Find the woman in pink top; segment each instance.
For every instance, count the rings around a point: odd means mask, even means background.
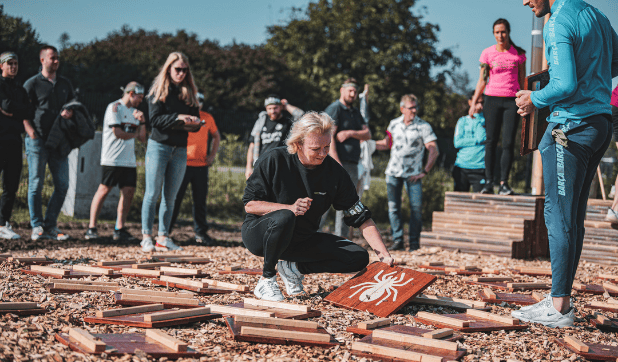
[[[479,78],[471,104],[476,104],[478,98],[485,92],[484,101],[484,112],[487,136],[485,152],[485,184],[481,193],[493,194],[494,167],[496,148],[502,127],[502,153],[500,165],[501,169],[499,195],[512,195],[513,191],[508,184],[508,180],[513,158],[514,143],[519,119],[515,102],[515,95],[522,88],[525,75],[525,64],[526,60],[525,51],[514,44],[510,38],[510,23],[504,19],[497,19],[493,26],[493,33],[497,43],[483,51],[480,58],[481,68]],[[469,115],[473,118],[474,108],[470,107]]]

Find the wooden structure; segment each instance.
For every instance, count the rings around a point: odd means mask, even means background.
[[[321,316],[321,311],[317,310],[313,310],[310,306],[296,304],[283,302],[273,302],[250,298],[244,298],[244,301],[240,303],[229,304],[228,307],[241,308],[247,310],[258,311],[272,313],[274,317],[286,319],[307,319]]]
[[[21,316],[44,314],[47,312],[46,309],[39,307],[37,303],[33,302],[0,302],[0,315],[7,314],[13,314]]]
[[[618,303],[606,302],[592,301],[587,304],[583,307],[590,309],[594,309],[603,310],[611,312],[618,313]]]
[[[440,262],[433,262],[435,263],[430,263],[418,266],[421,268],[432,270],[444,271],[444,274],[471,275],[481,275],[485,273],[484,269],[474,266],[468,266],[446,265]]]
[[[459,333],[455,333],[452,329],[441,329],[437,330],[401,325],[390,325],[390,320],[388,325],[371,326],[371,322],[364,322],[347,327],[345,331],[352,333],[366,336],[371,334],[377,329],[408,334],[428,338],[440,339],[447,341],[457,341],[463,339],[463,335]],[[444,332],[447,330],[451,332]]]
[[[466,284],[479,285],[486,287],[509,291],[509,292],[518,291],[540,290],[544,290],[551,289],[551,283],[547,283],[539,282],[541,283],[515,282],[490,282],[469,280],[465,282]]]
[[[435,281],[436,277],[409,269],[398,267],[392,267],[380,262],[374,262],[327,296],[324,300],[341,307],[357,310],[367,311],[379,317],[386,317],[400,309]]]
[[[243,293],[250,293],[251,291],[248,286],[207,279],[198,280],[175,277],[164,275],[157,279],[153,279],[151,283],[155,284],[170,287],[194,291],[198,293],[207,294],[224,294],[236,292]]]
[[[319,327],[317,322],[300,321],[276,318],[245,316],[236,316],[233,318],[225,318],[225,321],[234,340],[247,342],[288,345],[297,345],[328,348],[333,347],[339,344],[324,328]]]
[[[540,268],[520,267],[515,267],[511,269],[511,273],[512,272],[516,274],[534,276],[540,276],[538,277],[546,276],[551,277],[552,273],[551,268]]]
[[[618,347],[608,345],[583,342],[568,336],[563,339],[554,339],[553,341],[572,352],[589,360],[610,361],[616,361],[618,358]]]
[[[618,332],[618,319],[609,318],[602,314],[597,312],[593,314],[586,317],[589,321],[592,326],[595,327],[604,332]]]
[[[120,288],[119,284],[115,282],[108,282],[96,281],[80,280],[58,279],[54,279],[44,285],[47,290],[52,293],[61,293],[74,294],[86,291],[106,292],[119,290]]]
[[[432,325],[438,328],[449,328],[466,333],[481,332],[485,332],[497,330],[516,330],[525,329],[529,326],[525,324],[520,324],[518,320],[507,316],[502,316],[478,310],[470,309],[466,313],[458,314],[445,314],[441,315],[425,312],[418,312],[414,319],[416,322],[428,325]]]
[[[522,122],[521,141],[520,155],[523,156],[528,154],[538,149],[538,146],[544,134],[548,124],[546,120],[550,114],[549,106],[541,109],[536,109],[534,113],[524,117]],[[524,89],[532,91],[540,90],[548,84],[550,79],[548,70],[544,70],[526,77],[524,85]]]
[[[574,290],[580,293],[599,295],[601,295],[606,292],[612,296],[618,296],[618,286],[612,283],[602,283],[601,285],[597,284],[584,284],[577,282],[573,282],[573,290]]]
[[[205,306],[197,299],[195,299],[185,293],[174,293],[175,295],[160,295],[165,292],[158,292],[144,291],[139,293],[123,291],[122,292],[114,294],[115,302],[120,305],[135,306],[151,304],[163,304],[164,308],[195,308]]]
[[[83,271],[72,269],[54,268],[54,267],[35,265],[30,265],[29,268],[20,269],[21,272],[25,274],[36,275],[40,275],[46,277],[56,278],[63,279],[84,278],[91,277],[97,278],[103,276],[110,278],[118,278],[122,276],[121,274],[113,273],[104,275],[99,272]]]
[[[509,304],[523,305],[524,306],[535,304],[539,302],[544,299],[540,293],[534,292],[531,294],[521,294],[499,293],[494,293],[490,288],[486,288],[478,293],[481,298],[484,302],[498,304],[505,302]]]
[[[159,328],[194,323],[221,317],[221,314],[211,313],[209,308],[205,307],[186,309],[165,309],[163,304],[152,304],[148,305],[114,309],[103,311],[97,311],[95,316],[89,316],[84,318],[84,322],[88,323],[121,325],[134,327],[147,328]]]
[[[428,295],[420,294],[420,295],[410,300],[410,304],[416,304],[431,305],[449,307],[449,308],[465,310],[470,309],[486,309],[486,303],[482,302],[458,298],[436,296],[434,295]]]
[[[64,333],[57,333],[55,337],[57,341],[67,346],[74,351],[86,354],[100,354],[105,353],[108,357],[115,356],[121,356],[127,354],[134,354],[138,349],[154,358],[168,357],[168,359],[187,358],[198,358],[203,355],[188,347],[186,343],[178,340],[170,336],[159,330],[147,330],[145,334],[136,334],[132,333],[124,334],[92,334],[82,329],[72,327],[68,334]]]
[[[587,207],[586,219],[584,225],[586,230],[584,238],[581,260],[609,265],[618,265],[618,230],[618,224],[605,221],[607,210],[612,204],[612,200],[589,199]]]
[[[544,197],[534,196],[510,196],[492,195],[458,192],[446,192],[445,197],[444,212],[433,212],[432,232],[421,232],[421,246],[431,247],[438,246],[447,249],[455,249],[474,254],[489,254],[521,259],[549,256],[548,240],[543,211],[544,203]]]

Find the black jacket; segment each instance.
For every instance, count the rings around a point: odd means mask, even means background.
[[[95,132],[95,126],[85,106],[78,102],[71,102],[63,107],[63,109],[73,109],[73,118],[66,119],[58,115],[51,128],[44,146],[51,151],[55,151],[61,156],[67,156],[73,148],[78,148],[89,140],[94,138]]]
[[[32,120],[33,116],[33,109],[29,100],[25,89],[13,79],[0,76],[0,108],[6,112],[13,115],[10,117],[0,112],[0,141],[21,140],[21,133],[24,132],[23,121],[25,119]]]
[[[187,105],[183,100],[179,99],[179,88],[173,85],[168,88],[168,94],[165,102],[158,101],[154,103],[149,99],[149,106],[150,126],[152,130],[150,138],[157,142],[171,146],[186,147],[187,143],[188,131],[173,128],[177,123],[178,115],[183,114],[199,117],[199,108]]]

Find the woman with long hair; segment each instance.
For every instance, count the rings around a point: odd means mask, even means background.
[[[526,60],[525,51],[514,44],[510,37],[511,28],[509,22],[504,19],[497,19],[493,25],[493,33],[497,44],[487,48],[482,53],[480,59],[481,66],[479,78],[469,112],[470,117],[474,117],[475,105],[484,92],[484,110],[487,138],[485,145],[485,183],[481,193],[493,194],[494,167],[495,155],[500,132],[502,128],[502,154],[500,164],[500,180],[499,195],[510,195],[514,193],[508,184],[509,175],[512,164],[515,138],[519,119],[517,112],[518,108],[515,103],[515,95],[523,86],[525,75],[525,64]]]
[[[181,250],[169,237],[169,232],[175,199],[185,173],[187,155],[186,151],[188,132],[198,131],[200,126],[197,92],[192,75],[187,57],[179,52],[173,52],[168,57],[152,85],[149,92],[149,106],[150,124],[152,132],[147,145],[145,168],[145,177],[146,185],[142,208],[142,230],[143,238],[141,244],[143,252],[151,252],[154,248],[158,251]],[[152,232],[155,215],[156,203],[162,190],[163,189],[159,214],[158,238],[153,245]]]

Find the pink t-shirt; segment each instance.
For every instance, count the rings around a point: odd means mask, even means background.
[[[613,90],[611,100],[611,105],[618,107],[618,86]]]
[[[505,52],[498,52],[495,45],[484,50],[480,57],[480,63],[490,64],[490,76],[485,90],[485,94],[490,96],[505,97],[515,97],[516,93],[521,89],[518,79],[518,66],[526,61],[526,54],[518,54],[516,49],[513,45]]]

